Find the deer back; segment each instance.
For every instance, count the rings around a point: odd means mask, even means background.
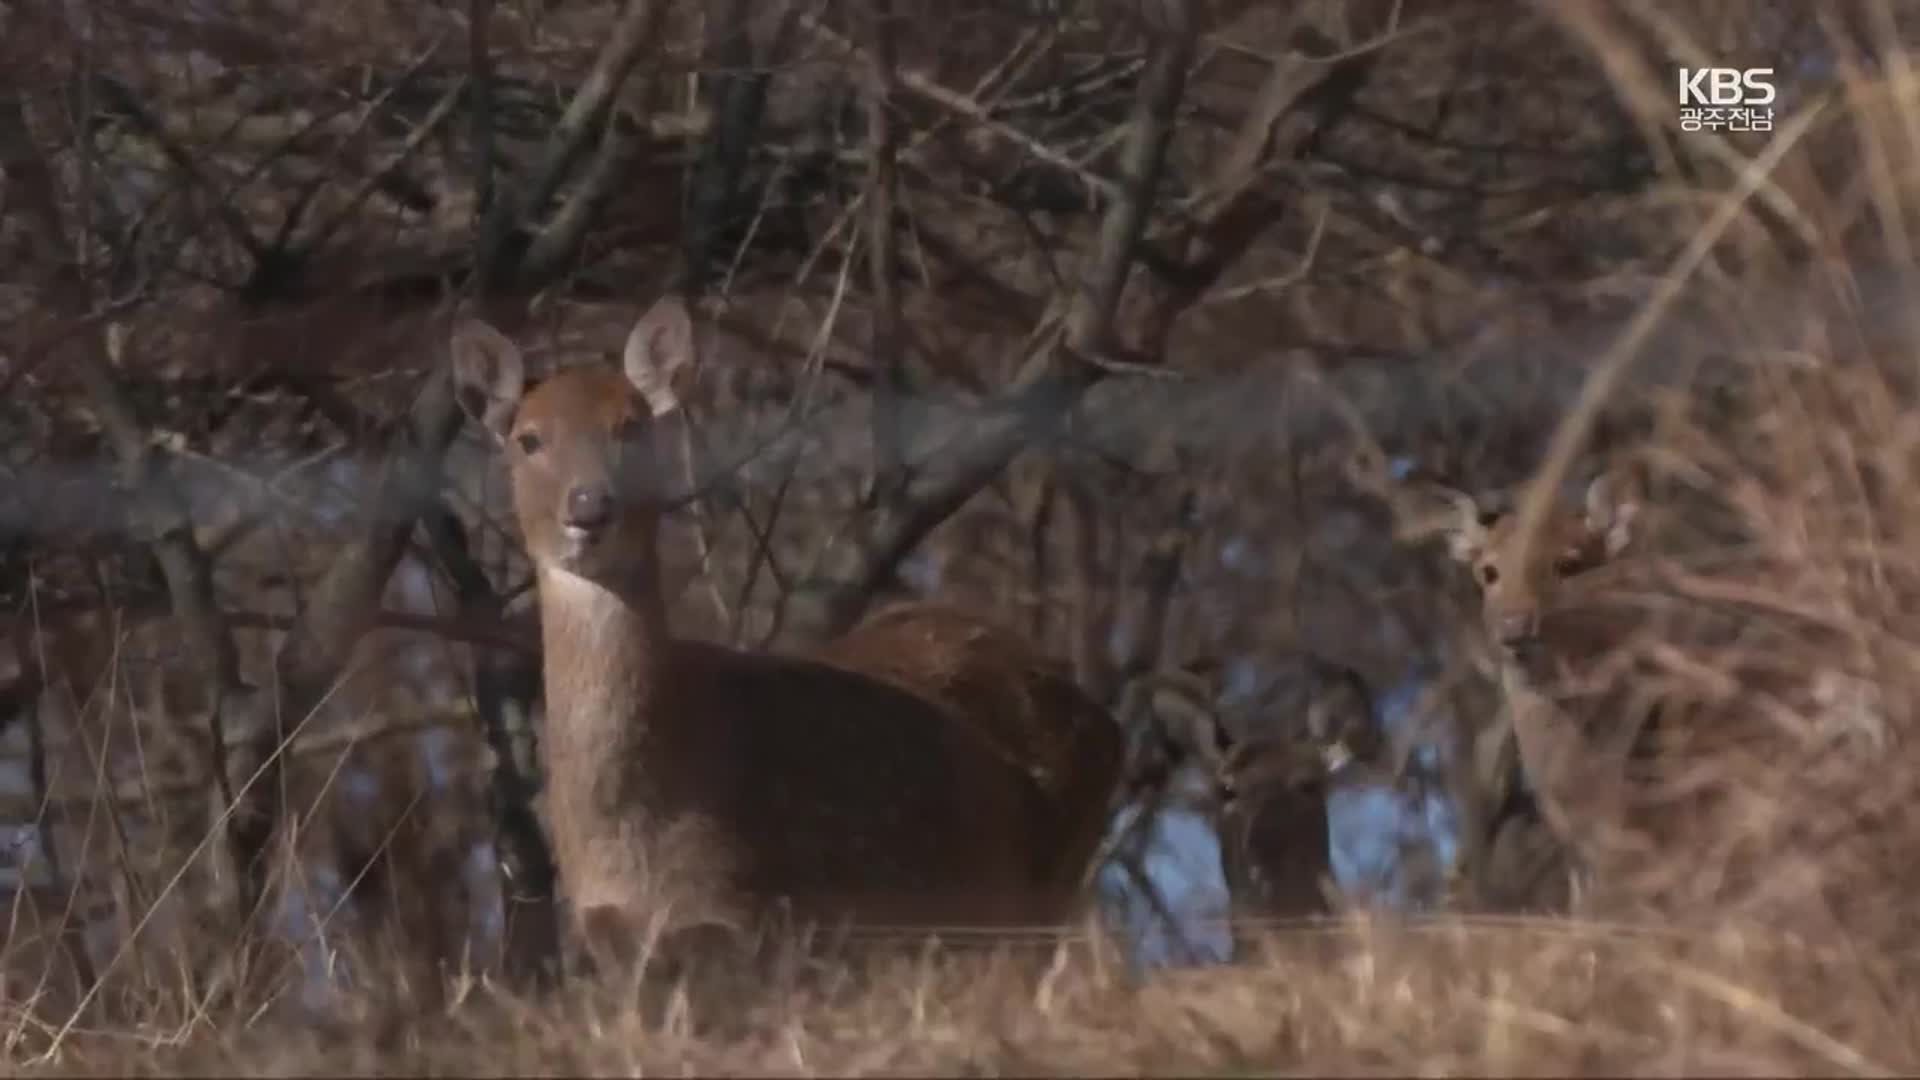
[[[1066,665],[1049,657],[1020,635],[966,611],[937,604],[907,602],[883,608],[818,654],[829,663],[874,675],[940,703],[1027,772],[1042,789],[1044,814],[1038,822],[1049,841],[1037,846],[1037,876],[1065,891],[1076,889],[1107,830],[1126,757],[1124,736],[1111,714],[1080,689]]]

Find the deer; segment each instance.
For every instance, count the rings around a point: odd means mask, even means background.
[[[1428,490],[1451,506],[1438,524],[1451,556],[1468,569],[1479,594],[1481,630],[1493,653],[1505,711],[1504,725],[1540,816],[1571,858],[1573,876],[1597,885],[1600,868],[1655,867],[1633,885],[1649,895],[1675,887],[1698,867],[1684,859],[1648,858],[1677,844],[1675,830],[1708,827],[1724,793],[1674,780],[1662,761],[1723,719],[1736,722],[1780,705],[1813,721],[1810,730],[1847,739],[1878,726],[1864,682],[1828,665],[1809,672],[1775,669],[1735,653],[1718,689],[1702,689],[1647,661],[1649,614],[1634,598],[1656,580],[1643,573],[1655,564],[1634,558],[1644,545],[1648,475],[1645,462],[1628,456],[1594,474],[1575,506],[1556,499],[1531,539],[1520,535],[1518,516],[1443,485]],[[1664,625],[1657,637],[1724,634],[1727,621],[1706,612]]]
[[[1372,693],[1363,676],[1343,664],[1305,654],[1294,694],[1282,707],[1293,713],[1279,729],[1238,734],[1218,706],[1217,663],[1210,659],[1133,676],[1124,692],[1147,737],[1134,776],[1141,804],[1161,803],[1186,766],[1201,784],[1197,801],[1206,807],[1219,840],[1222,867],[1237,915],[1287,919],[1330,915],[1336,903],[1328,799],[1334,788],[1372,769],[1360,762],[1378,755],[1372,734]]]
[[[1517,784],[1508,784],[1499,805],[1492,807],[1480,864],[1468,868],[1473,877],[1459,882],[1467,891],[1469,901],[1498,913],[1548,913],[1565,911],[1572,905],[1576,866],[1570,860],[1570,852],[1544,818],[1537,798]]]
[[[1605,648],[1608,637],[1593,621],[1569,627],[1561,613],[1574,606],[1572,585],[1585,573],[1599,568],[1628,549],[1640,509],[1640,492],[1623,473],[1603,473],[1591,482],[1578,510],[1556,502],[1531,538],[1519,536],[1510,492],[1475,496],[1429,477],[1391,477],[1380,449],[1369,444],[1342,463],[1350,482],[1387,505],[1397,539],[1412,544],[1440,537],[1451,560],[1468,571],[1476,596],[1475,639],[1486,650],[1479,657],[1499,688],[1500,716],[1473,743],[1473,775],[1516,797],[1515,770],[1531,789],[1531,807],[1572,854],[1586,848],[1581,828],[1604,817],[1616,790],[1610,780],[1624,763],[1617,744],[1603,747],[1587,737],[1552,700],[1559,678]]]
[[[1082,690],[1066,662],[1044,654],[1024,636],[977,614],[948,605],[916,600],[885,605],[840,638],[824,644],[819,655],[829,662],[887,679],[937,701],[971,725],[1010,759],[1018,762],[1044,791],[1046,811],[1034,824],[1045,831],[1050,851],[1041,863],[1052,870],[1050,889],[1058,890],[1064,905],[1078,888],[1108,831],[1126,765],[1126,739],[1113,715]]]
[[[669,293],[639,317],[627,338],[620,367],[576,364],[531,383],[519,347],[477,317],[456,324],[449,353],[456,395],[505,460],[512,510],[534,572],[542,645],[545,707],[540,734],[545,818],[571,928],[591,958],[627,958],[639,936],[660,927],[662,879],[671,869],[701,898],[702,919],[737,926],[773,913],[865,931],[933,932],[1057,922],[1069,912],[1094,808],[1110,785],[1099,752],[1076,756],[1108,739],[1094,706],[1005,637],[965,639],[981,625],[930,614],[884,616],[811,653],[750,651],[673,635],[662,585],[658,538],[662,515],[679,492],[664,460],[681,405],[677,387],[695,363],[691,318],[683,299]],[[1032,730],[1007,736],[1002,708],[1029,694],[1039,716],[1058,706],[1094,735],[1043,751]],[[942,690],[927,642],[957,663]],[[964,658],[980,648],[1010,655],[982,666]],[[1065,766],[1039,776],[1034,762],[1056,753]]]
[[[1634,631],[1639,616],[1605,593],[1607,570],[1630,551],[1642,513],[1645,476],[1627,463],[1594,474],[1576,504],[1555,498],[1532,536],[1522,536],[1510,493],[1479,499],[1446,485],[1430,484],[1425,493],[1447,505],[1436,525],[1451,558],[1467,570],[1477,593],[1480,640],[1489,650],[1501,702],[1501,717],[1476,745],[1479,771],[1496,771],[1495,761],[1514,759],[1528,791],[1518,792],[1518,778],[1507,782],[1507,802],[1527,795],[1528,808],[1566,855],[1562,861],[1540,851],[1539,838],[1507,834],[1514,822],[1503,821],[1487,855],[1510,865],[1543,864],[1549,877],[1590,880],[1596,868],[1625,853],[1646,854],[1649,837],[1631,819],[1628,779],[1636,763],[1651,754],[1658,738],[1659,705],[1627,698],[1605,672]],[[1556,900],[1574,895],[1549,883],[1542,891]]]
[[[1305,657],[1300,700],[1304,714],[1293,732],[1241,739],[1224,732],[1221,741],[1227,750],[1217,769],[1226,794],[1219,816],[1223,861],[1239,907],[1264,918],[1296,918],[1332,914],[1335,897],[1328,799],[1335,787],[1366,771],[1354,754],[1357,747],[1366,760],[1378,755],[1373,743],[1373,693],[1363,676],[1345,665],[1311,656]]]

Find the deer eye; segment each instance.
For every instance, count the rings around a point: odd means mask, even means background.
[[[1582,560],[1579,552],[1567,552],[1560,555],[1553,563],[1552,568],[1555,575],[1559,577],[1567,577],[1579,572],[1582,567]]]
[[[1480,578],[1484,585],[1492,585],[1497,584],[1500,578],[1500,573],[1497,567],[1491,564],[1484,564],[1480,569]]]
[[[517,444],[522,453],[528,455],[536,454],[542,448],[543,442],[539,434],[532,431],[523,431],[516,436]]]

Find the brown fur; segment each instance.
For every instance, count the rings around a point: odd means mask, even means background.
[[[1520,548],[1516,514],[1491,515],[1480,512],[1468,495],[1454,493],[1459,512],[1447,532],[1452,556],[1469,567],[1480,596],[1483,629],[1496,660],[1512,734],[1542,816],[1554,832],[1581,858],[1591,858],[1621,813],[1619,784],[1638,733],[1589,731],[1552,698],[1564,675],[1601,657],[1621,636],[1623,614],[1589,602],[1580,578],[1620,553],[1638,506],[1616,476],[1595,479],[1583,508],[1552,507],[1526,549]]]
[[[1022,636],[971,613],[937,604],[906,602],[884,608],[818,653],[820,660],[878,676],[933,699],[976,727],[1041,785],[1048,813],[1037,825],[1054,841],[1041,849],[1042,874],[1057,875],[1060,910],[1066,910],[1107,830],[1124,765],[1125,739],[1113,716],[1081,690],[1065,664],[1045,655]]]
[[[658,421],[674,410],[670,385],[691,359],[691,329],[683,306],[664,300],[637,323],[628,344],[626,377],[601,369],[569,369],[528,391],[517,348],[489,328],[469,323],[455,333],[453,356],[462,398],[484,418],[507,454],[514,507],[538,574],[547,704],[542,740],[548,820],[564,891],[580,928],[607,922],[613,910],[629,932],[673,915],[666,879],[692,880],[695,916],[753,917],[784,900],[797,915],[875,927],[991,926],[1051,919],[1063,913],[1057,883],[1069,873],[1057,854],[1080,843],[1049,834],[1050,794],[991,718],[959,711],[964,704],[1014,702],[1023,689],[992,687],[988,665],[956,667],[949,692],[934,692],[854,643],[832,660],[753,653],[671,638],[659,577],[657,498],[667,493]],[[1017,745],[1038,746],[1034,728]]]
[[[1564,912],[1571,904],[1574,867],[1570,864],[1566,847],[1539,814],[1537,807],[1497,817],[1485,856],[1485,866],[1480,873],[1475,901],[1494,912]]]
[[[1595,479],[1581,508],[1551,507],[1531,554],[1523,564],[1511,516],[1488,523],[1463,513],[1453,531],[1454,554],[1472,566],[1482,596],[1486,630],[1495,647],[1512,733],[1542,817],[1599,885],[1643,901],[1690,906],[1688,891],[1714,879],[1766,894],[1763,881],[1782,856],[1777,842],[1742,826],[1739,795],[1719,781],[1733,775],[1707,766],[1716,752],[1754,753],[1750,718],[1781,707],[1811,721],[1810,729],[1839,747],[1871,741],[1882,719],[1867,685],[1837,669],[1776,664],[1765,650],[1731,646],[1707,678],[1681,678],[1648,648],[1674,654],[1738,640],[1749,619],[1697,605],[1671,604],[1650,615],[1645,595],[1662,587],[1636,572],[1633,559],[1618,559],[1631,543],[1645,488],[1641,475],[1619,470]]]
[[[1294,918],[1328,913],[1331,909],[1325,883],[1333,880],[1326,771],[1317,747],[1282,741],[1241,747],[1228,776],[1235,794],[1219,815],[1223,869],[1232,888],[1236,909],[1263,917]]]
[[[1452,536],[1453,555],[1469,566],[1481,597],[1484,628],[1491,643],[1504,648],[1525,644],[1540,635],[1542,614],[1554,610],[1563,583],[1606,562],[1616,551],[1610,550],[1608,528],[1604,520],[1596,520],[1592,512],[1577,513],[1558,508],[1543,521],[1531,544],[1522,552],[1517,534],[1517,515],[1506,514],[1483,526],[1477,518],[1462,523]]]
[[[1191,765],[1206,782],[1226,880],[1237,916],[1297,919],[1331,911],[1329,888],[1333,875],[1327,799],[1334,781],[1328,753],[1335,744],[1351,753],[1357,745],[1371,756],[1370,694],[1362,677],[1343,667],[1307,658],[1304,678],[1292,687],[1307,691],[1301,698],[1283,703],[1263,701],[1258,712],[1287,720],[1278,733],[1264,723],[1260,735],[1242,738],[1218,708],[1217,667],[1210,663],[1138,677],[1128,690],[1130,700],[1150,711],[1152,735],[1133,774],[1152,803],[1151,789],[1171,784],[1181,768]]]
[[[1230,743],[1220,769],[1231,795],[1220,817],[1223,863],[1238,906],[1265,917],[1293,918],[1331,913],[1334,876],[1327,802],[1336,780],[1328,755],[1335,746],[1365,761],[1377,757],[1371,688],[1357,671],[1313,656],[1305,659],[1299,725],[1285,735]]]

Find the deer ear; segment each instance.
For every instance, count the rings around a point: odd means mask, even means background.
[[[1457,561],[1469,564],[1476,562],[1487,547],[1492,518],[1482,510],[1478,501],[1467,493],[1434,481],[1428,480],[1416,483],[1399,484],[1385,489],[1394,520],[1393,535],[1396,543],[1425,543],[1438,536],[1445,539],[1449,555]]]
[[[525,365],[519,348],[509,339],[484,321],[470,318],[461,321],[453,331],[450,344],[452,372],[457,398],[468,415],[476,419],[500,442],[506,438],[525,389]]]
[[[1475,563],[1487,551],[1489,536],[1488,523],[1477,500],[1464,492],[1437,486],[1430,488],[1431,493],[1446,504],[1446,511],[1440,522],[1440,532],[1445,537],[1449,553],[1456,561],[1467,564]]]
[[[1586,526],[1590,533],[1601,538],[1607,556],[1611,558],[1623,551],[1633,540],[1636,520],[1642,507],[1644,492],[1642,481],[1637,472],[1617,468],[1597,476],[1589,485],[1585,494]]]
[[[623,361],[626,377],[645,397],[656,418],[676,410],[681,403],[677,387],[694,366],[694,347],[691,320],[684,301],[675,295],[660,298],[636,323],[626,342]]]

